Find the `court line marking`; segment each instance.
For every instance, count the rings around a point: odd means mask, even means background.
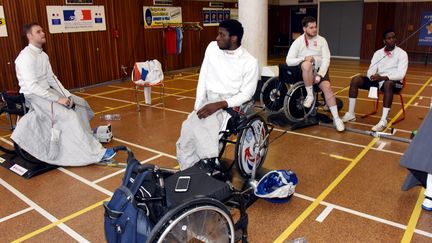
[[[338,205],[334,204],[324,201],[323,200],[320,204],[328,207],[332,207],[334,209],[350,214],[364,218],[380,223],[386,224],[387,225],[405,230],[408,226],[399,223],[381,218],[365,213],[348,208]],[[294,196],[312,202],[316,199],[302,194],[296,193],[295,192]],[[432,238],[432,233],[417,229],[416,228],[415,233],[431,238]]]
[[[16,217],[33,210],[33,208],[31,207],[27,207],[29,208],[26,208],[15,213],[14,213],[2,218],[0,218],[0,223],[4,222],[8,220]]]
[[[385,148],[386,142],[381,142],[377,148],[377,150],[383,150],[384,146]]]
[[[56,226],[65,225],[64,223],[68,221],[86,213],[96,208],[101,206],[104,202],[111,199],[112,198],[107,198],[79,211],[75,212],[75,213],[58,220],[55,221],[50,224],[46,225],[46,226],[32,232],[18,239],[13,241],[12,243],[24,241],[42,233]],[[79,242],[90,242],[84,239],[86,241],[83,241],[79,240]]]
[[[158,154],[163,155],[170,158],[175,159],[176,159],[176,156],[171,155],[157,150],[153,149],[140,145],[133,143],[117,138],[113,138],[114,141],[116,141],[132,146],[148,151]]]
[[[334,154],[327,153],[325,152],[321,152],[322,153],[320,154],[327,155],[332,158],[333,158],[340,160],[351,161],[354,159],[346,157]]]
[[[373,138],[372,140],[357,156],[344,170],[343,172],[339,174],[336,178],[303,212],[283,231],[281,235],[276,238],[275,242],[282,242],[287,239],[288,236],[298,228],[298,227],[318,206],[336,187],[348,174],[366,154],[373,146],[378,140],[378,138]],[[407,106],[415,100],[416,96],[420,94],[428,84],[432,81],[432,76],[416,93],[406,104]],[[390,121],[387,127],[384,131],[386,131],[392,124],[402,113],[402,109],[400,109],[396,116]]]
[[[420,191],[418,198],[410,218],[408,225],[401,241],[403,243],[409,243],[411,240],[416,226],[422,210],[421,205],[424,198],[424,193],[425,189],[423,187]]]
[[[77,174],[62,167],[57,168],[57,169],[75,179],[89,186],[94,189],[98,190],[98,191],[103,193],[109,196],[112,196],[113,194],[112,192],[90,181],[89,180],[82,177]]]
[[[1,178],[0,179],[0,184],[3,186],[23,201],[33,209],[37,211],[40,214],[51,222],[56,222],[57,218],[52,215],[44,209],[34,202],[27,197],[16,189]],[[90,242],[87,240],[65,224],[60,223],[59,222],[58,227],[70,236],[76,240],[80,242]],[[25,240],[29,238],[24,238],[22,237],[17,240],[13,241],[14,242],[20,242]]]
[[[325,219],[331,212],[334,208],[331,206],[327,206],[316,219],[316,221],[320,222],[321,224]]]

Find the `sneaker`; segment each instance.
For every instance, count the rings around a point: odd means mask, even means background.
[[[344,116],[342,117],[342,121],[346,123],[347,122],[355,121],[356,119],[356,118],[355,114],[349,113],[351,112],[346,112]]]
[[[432,211],[432,198],[430,197],[425,197],[425,198],[422,204],[422,208],[427,211]]]
[[[113,148],[107,148],[105,153],[101,160],[101,162],[106,161],[108,161],[112,159],[116,154],[116,153]]]
[[[345,130],[344,122],[338,117],[339,118],[335,118],[333,122],[335,127],[338,132],[341,132]]]
[[[386,120],[381,120],[374,126],[373,126],[371,130],[375,132],[380,132],[384,130],[387,126],[387,124],[388,124]]]
[[[314,97],[309,95],[308,94],[304,100],[303,105],[306,108],[310,108],[312,105],[314,101]]]

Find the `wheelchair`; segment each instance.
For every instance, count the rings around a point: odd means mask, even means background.
[[[290,67],[285,64],[279,64],[279,76],[273,77],[266,81],[261,90],[260,97],[261,104],[264,106],[265,110],[271,114],[274,114],[283,112],[288,120],[295,123],[302,122],[309,117],[317,115],[317,108],[320,106],[325,107],[326,103],[323,93],[316,84],[313,85],[315,98],[313,103],[310,108],[306,108],[303,106],[303,102],[307,94],[304,83],[300,74],[295,69],[298,67]],[[336,99],[338,109],[342,108],[343,104],[341,100]]]
[[[247,230],[248,218],[246,210],[257,198],[254,194],[254,189],[252,181],[258,173],[258,169],[263,165],[269,142],[269,134],[272,130],[271,126],[267,124],[256,114],[247,115],[239,111],[227,110],[232,115],[231,124],[226,130],[221,132],[221,155],[227,143],[235,143],[235,158],[229,169],[235,164],[243,181],[238,185],[232,179],[231,173],[223,173],[218,165],[208,160],[201,160],[193,166],[182,171],[162,168],[156,166],[138,164],[134,170],[137,174],[131,177],[137,178],[138,174],[144,171],[151,171],[151,178],[144,180],[139,191],[134,197],[137,206],[145,210],[153,227],[148,235],[147,242],[235,242],[240,240],[247,243]],[[180,176],[190,178],[187,190],[182,192],[176,190]],[[124,147],[118,147],[114,150],[126,150],[128,154],[128,165],[135,159],[132,152]],[[241,213],[235,223],[231,214],[231,210],[237,210]],[[229,140],[231,136],[237,136],[236,141]],[[112,212],[105,206],[106,214]],[[128,182],[133,183],[135,179],[131,178]]]

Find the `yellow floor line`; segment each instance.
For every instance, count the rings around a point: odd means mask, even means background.
[[[419,196],[417,200],[416,204],[412,213],[408,224],[403,237],[401,241],[403,243],[409,243],[411,240],[416,226],[422,210],[421,205],[424,198],[424,193],[425,189],[423,187],[420,191]]]
[[[123,91],[129,89],[127,88],[121,88],[119,89],[107,91],[102,92],[94,94],[89,94],[84,92],[80,92],[80,91],[74,93],[85,95],[87,95],[83,98],[92,98],[92,97],[104,95],[118,92]]]
[[[374,138],[360,153],[336,179],[315,199],[311,205],[309,205],[303,213],[292,222],[290,226],[286,229],[284,231],[274,242],[282,242],[287,239],[292,232],[312,213],[314,209],[320,205],[320,204],[330,193],[345,177],[357,164],[375,144],[380,138]],[[432,80],[432,76],[416,93],[411,99],[407,102],[406,107],[408,107]],[[393,123],[402,113],[401,109],[397,114],[389,123],[386,129],[387,130]]]
[[[77,217],[94,209],[100,206],[106,201],[110,200],[112,198],[107,198],[79,211],[59,220],[39,229],[32,232],[20,238],[13,241],[11,242],[14,243],[22,242],[42,233],[50,229]]]

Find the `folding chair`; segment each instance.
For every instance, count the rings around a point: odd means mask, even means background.
[[[25,105],[25,99],[23,94],[13,91],[3,91],[5,92],[1,92],[1,102],[3,103],[0,108],[0,114],[5,113],[6,113],[8,119],[10,124],[10,130],[14,130],[15,127],[12,121],[12,115],[16,115],[16,119],[15,123],[18,122],[19,118],[25,115],[28,111],[26,106]]]
[[[135,94],[137,105],[138,112],[140,109],[140,103],[139,99],[138,92],[139,87],[143,87],[144,91],[145,103],[147,104],[151,104],[151,87],[159,86],[159,90],[160,98],[162,102],[163,106],[165,106],[164,101],[164,76],[161,65],[160,61],[156,60],[151,60],[144,62],[135,62],[131,75],[131,79],[135,85]]]
[[[402,84],[403,82],[403,86],[402,88],[399,92],[395,93],[393,93],[393,95],[397,95],[400,97],[400,101],[402,108],[403,113],[401,117],[396,120],[393,124],[396,124],[401,121],[405,119],[405,110],[404,103],[403,99],[402,92],[406,85],[406,78],[404,78]],[[374,110],[370,113],[363,115],[362,118],[368,117],[368,116],[376,114],[378,110],[379,103],[379,99],[381,94],[385,94],[381,91],[378,91],[378,97],[374,105]]]

